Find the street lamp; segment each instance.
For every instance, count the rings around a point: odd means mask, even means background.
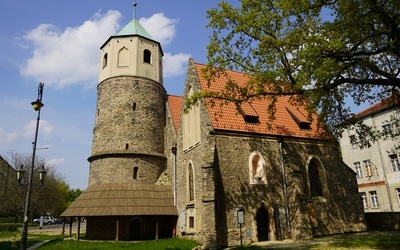
[[[33,144],[33,148],[31,164],[30,169],[28,183],[28,188],[26,197],[24,215],[23,226],[23,230],[21,240],[21,250],[25,250],[27,246],[28,223],[28,219],[29,207],[31,195],[32,184],[34,165],[36,149],[37,140],[38,132],[40,117],[40,113],[41,109],[44,105],[42,102],[42,97],[44,85],[43,83],[39,83],[38,90],[38,96],[37,100],[31,103],[32,106],[35,111],[38,111],[37,118],[36,128],[34,141]],[[39,175],[42,177],[41,181],[43,184],[44,177],[43,173],[45,172],[44,168],[43,166],[41,171],[39,171]],[[19,176],[21,175],[17,173],[18,177]]]
[[[21,168],[16,171],[17,175],[17,179],[20,186],[25,185],[22,182],[23,178],[24,180],[25,172],[26,172],[23,167],[22,165],[19,167]],[[44,165],[42,165],[41,169],[38,171],[40,183],[40,186],[42,186],[44,182],[47,172],[44,167]]]

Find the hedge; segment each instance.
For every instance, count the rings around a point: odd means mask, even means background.
[[[0,223],[0,231],[17,231],[18,229],[19,224],[18,226],[18,224],[10,223]]]

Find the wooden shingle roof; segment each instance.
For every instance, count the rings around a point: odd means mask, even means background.
[[[174,205],[174,199],[171,186],[167,185],[145,184],[122,183],[120,184],[97,184],[90,186],[61,214],[62,217],[77,216],[119,216],[142,215],[171,215],[176,216],[178,215],[176,207]]]

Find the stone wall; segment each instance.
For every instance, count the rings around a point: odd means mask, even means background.
[[[182,118],[177,135],[177,206],[179,217],[177,224],[177,235],[196,239],[206,249],[213,249],[240,244],[240,229],[242,230],[243,244],[264,240],[278,240],[290,238],[301,239],[309,239],[315,236],[348,232],[365,231],[366,227],[361,200],[358,194],[356,179],[353,171],[342,163],[338,146],[336,142],[252,134],[230,133],[213,130],[210,116],[203,103],[199,103],[201,130],[200,142],[188,149],[183,150]],[[311,162],[318,165],[321,177],[323,195],[319,197],[311,197],[310,183],[308,169]],[[250,175],[250,155],[256,153],[263,156],[265,177],[259,181]],[[199,91],[199,82],[192,62],[189,60],[184,96],[188,95],[188,89],[193,88],[194,92]],[[188,165],[194,168],[195,199],[189,202]],[[239,209],[244,209],[244,224],[239,228],[237,213]],[[189,215],[195,217],[194,229],[189,227]],[[168,141],[174,137],[168,133]]]
[[[216,248],[217,244],[215,205],[215,193],[214,170],[213,166],[214,160],[214,146],[213,136],[209,134],[212,129],[211,123],[204,105],[200,104],[200,127],[201,129],[200,142],[189,149],[183,150],[182,118],[177,135],[177,194],[178,192],[177,206],[179,217],[177,225],[177,233],[196,240],[206,249],[211,249]],[[199,85],[197,75],[193,63],[189,63],[186,78],[184,96],[186,96],[189,88],[193,88],[194,92],[199,91]],[[194,201],[189,201],[188,196],[188,169],[190,163],[194,169],[194,197]],[[188,215],[194,216],[194,228],[189,228]]]
[[[88,158],[91,163],[89,185],[96,183],[125,182],[131,177],[135,166],[140,166],[138,182],[155,183],[161,173],[166,167],[166,159],[164,155],[165,100],[165,90],[161,84],[145,78],[125,76],[106,79],[98,85],[98,93],[95,124],[93,134],[92,155]]]

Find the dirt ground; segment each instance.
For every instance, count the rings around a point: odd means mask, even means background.
[[[62,233],[62,225],[58,225],[56,226],[44,226],[44,227],[40,229],[39,227],[32,227],[28,228],[28,233],[37,234],[57,235],[61,235]],[[86,226],[83,222],[81,225],[80,231],[81,235],[82,233],[86,233]],[[70,230],[69,225],[65,225],[65,229],[64,233],[65,235],[69,235]],[[76,234],[78,229],[77,225],[74,224],[72,227],[72,234]]]

